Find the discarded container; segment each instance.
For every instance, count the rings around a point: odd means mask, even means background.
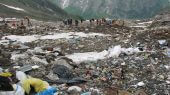
[[[25,95],[24,89],[20,86],[15,84],[14,86],[13,84],[14,91],[0,91],[0,95]]]
[[[14,91],[15,89],[15,94],[13,95],[25,95],[25,92],[23,88],[19,85],[15,85],[17,84],[13,85]],[[1,95],[1,94],[0,93],[0,95]]]

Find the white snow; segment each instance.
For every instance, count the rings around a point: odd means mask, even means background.
[[[9,40],[0,40],[0,45],[8,45],[9,44]]]
[[[111,57],[116,57],[114,58],[118,57],[121,53],[131,54],[139,52],[141,52],[137,49],[139,48],[121,48],[121,46],[119,45],[114,47],[107,49],[109,50],[105,50],[101,52],[91,52],[79,53],[75,53],[68,55],[66,55],[66,56],[74,61],[74,62],[79,63],[86,61],[96,61],[100,59],[103,59]]]
[[[8,35],[10,36],[6,36],[1,39],[9,39],[13,41],[17,41],[22,43],[35,41],[36,39],[37,41],[38,37],[34,35],[30,36],[22,36],[12,35]]]
[[[11,6],[4,4],[0,3],[0,4],[12,9],[19,11],[26,11],[24,9],[17,7]]]
[[[5,38],[12,40],[13,41],[17,41],[22,42],[22,43],[35,41],[39,39],[43,40],[50,39],[54,40],[59,39],[69,39],[67,40],[74,38],[84,37],[88,38],[88,37],[103,36],[109,36],[111,35],[107,35],[99,33],[90,33],[76,32],[70,32],[66,33],[57,33],[50,35],[40,36],[42,35],[31,35],[23,36],[11,35],[3,37],[2,39],[7,39]]]
[[[63,0],[62,7],[63,9],[67,7],[68,7],[69,3],[69,0]]]
[[[42,36],[40,39],[63,39],[61,38],[70,39],[76,37],[89,37],[102,36],[108,36],[110,35],[106,35],[98,33],[90,33],[76,32],[78,33],[73,32],[69,32],[67,33],[58,33],[51,35]]]
[[[145,22],[137,23],[141,25],[147,24],[150,24],[154,21],[147,21],[149,22]]]
[[[106,58],[106,57],[108,53],[107,51],[102,51],[104,52],[92,52],[80,53],[76,53],[69,55],[66,56],[74,61],[74,62],[79,63],[85,61],[97,61],[98,59],[102,59]]]
[[[136,28],[146,28],[148,26],[142,25],[134,25],[136,26],[131,26],[129,27]]]

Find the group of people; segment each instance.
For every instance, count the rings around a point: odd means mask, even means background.
[[[64,25],[68,25],[72,26],[73,24],[73,19],[66,19],[64,20],[63,21]],[[77,20],[74,20],[75,26],[78,26],[79,24],[79,20],[75,19]],[[83,23],[83,22],[82,18],[80,22]]]
[[[26,18],[25,16],[23,20],[22,18],[19,22],[21,23],[19,24],[15,21],[14,20],[12,26],[15,27],[19,28],[23,29],[21,28],[26,28],[27,25],[28,27],[32,26],[32,24],[29,17],[26,16]],[[27,24],[24,23],[25,20]]]
[[[115,23],[115,20],[102,18],[103,19],[92,19],[90,20],[90,24],[93,24],[91,23],[96,22],[96,25],[100,25],[98,26],[103,25],[111,25]]]
[[[100,19],[96,19],[92,18],[93,19],[87,20],[85,21],[89,21],[90,25],[95,25],[99,26],[104,25],[111,25],[109,26],[117,24],[118,20],[108,19],[104,18]],[[73,24],[73,19],[66,19],[64,20],[63,21],[64,25],[67,25],[72,26]],[[80,21],[82,24],[84,20],[80,19],[82,20],[75,20],[74,22],[76,27],[77,26],[78,26]]]
[[[22,29],[26,29],[27,25],[28,27],[32,26],[32,24],[29,17],[25,16],[23,19],[19,20],[15,18],[5,18],[7,19],[3,18],[2,24],[3,22],[5,26],[12,26],[10,27],[15,28],[19,29],[17,28]]]

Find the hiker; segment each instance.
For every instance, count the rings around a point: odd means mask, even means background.
[[[70,19],[70,25],[72,25],[72,19]]]
[[[81,23],[83,23],[83,19],[81,19]]]
[[[16,27],[16,22],[14,20],[12,23],[13,28],[14,27]]]
[[[106,23],[106,19],[104,18],[102,18],[102,23],[105,24]]]
[[[27,20],[27,24],[28,26],[32,26],[31,22],[30,21],[29,17],[26,16],[25,19]]]
[[[24,26],[24,23],[22,19],[21,21],[21,25],[19,26]]]
[[[68,19],[68,21],[67,19],[68,25],[72,26],[72,19]]]
[[[90,18],[89,22],[90,20],[90,27],[92,24],[92,20]]]
[[[63,21],[64,25],[68,25],[68,23],[66,19],[64,20]]]
[[[79,22],[78,20],[75,20],[75,25],[78,26]]]
[[[99,24],[99,20],[97,18],[96,23],[98,26]]]
[[[26,30],[26,25],[25,27],[24,23],[22,19],[19,27],[16,27],[24,30]]]
[[[102,23],[101,19],[100,18],[98,23],[99,25],[100,27]]]
[[[93,23],[95,21],[93,17],[92,20]]]

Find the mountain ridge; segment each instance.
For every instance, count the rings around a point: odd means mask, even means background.
[[[158,13],[159,13],[160,10],[164,8],[168,5],[170,5],[170,1],[168,0],[51,0],[51,1],[59,6],[67,12],[70,13],[74,14],[79,15],[87,19],[94,18],[108,17],[111,18],[120,18],[135,19],[144,18],[148,18],[152,17]]]
[[[0,0],[0,15],[7,16],[16,17],[20,17],[29,16],[36,19],[47,20],[60,20],[66,18],[70,17],[69,16],[66,12],[54,4],[52,3],[48,0]],[[20,11],[15,9],[15,8],[19,8],[24,10],[25,11]]]

